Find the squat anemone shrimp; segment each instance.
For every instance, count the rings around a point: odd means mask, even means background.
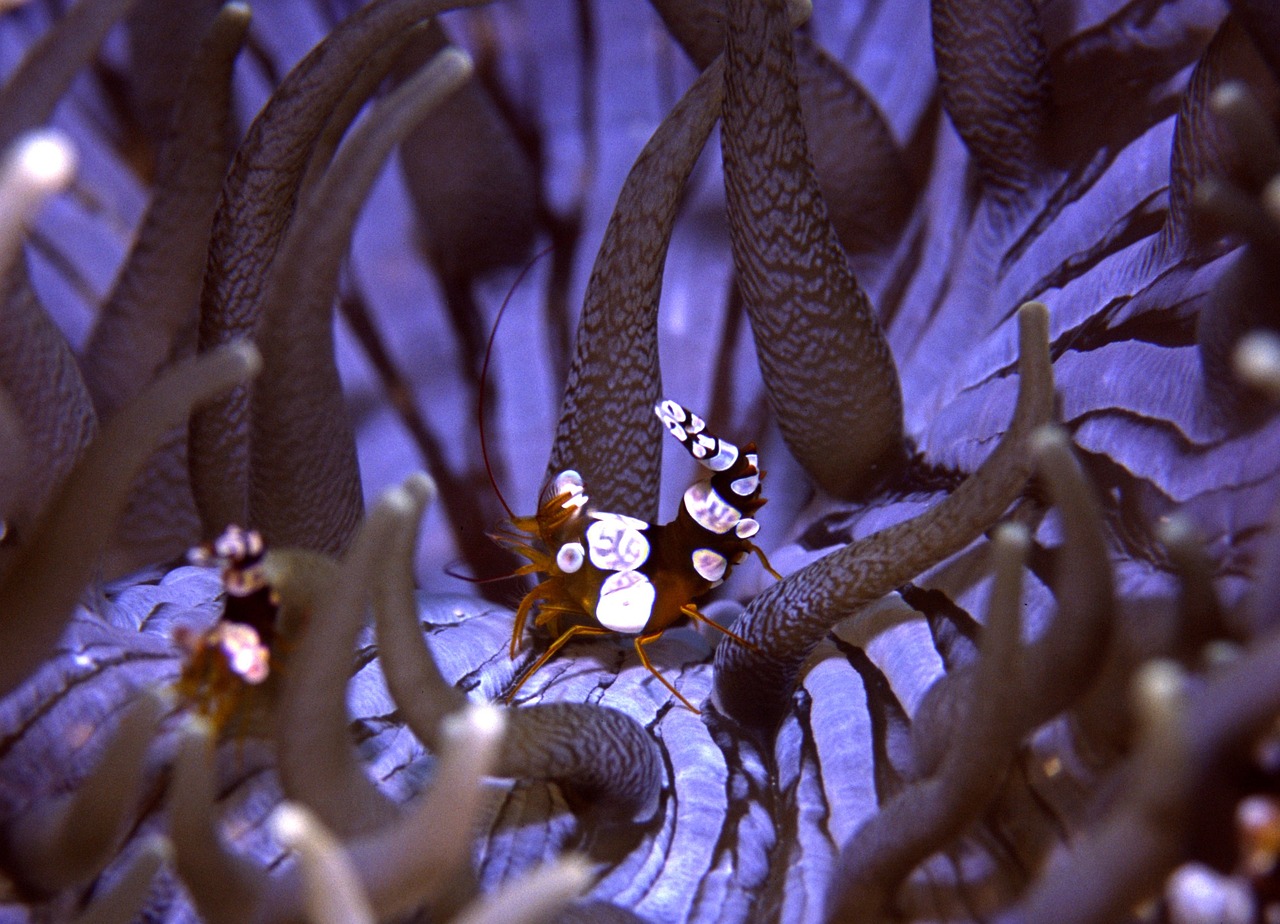
[[[654,406],[655,416],[709,474],[686,489],[676,518],[665,524],[651,524],[639,518],[592,508],[581,474],[569,468],[559,473],[546,486],[536,515],[511,518],[511,530],[493,538],[529,560],[515,575],[542,573],[548,576],[523,597],[514,620],[509,656],[515,659],[528,617],[536,608],[535,627],[556,623],[556,639],[505,695],[509,704],[525,682],[575,637],[617,634],[632,636],[639,660],[689,711],[701,712],[651,664],[645,647],[685,617],[712,627],[740,645],[752,645],[699,611],[695,601],[724,582],[733,566],[755,552],[768,572],[781,579],[752,538],[760,528],[754,515],[766,501],[761,494],[762,473],[754,442],[742,448],[707,431],[704,419],[667,398]],[[572,622],[561,631],[559,627],[562,617]]]

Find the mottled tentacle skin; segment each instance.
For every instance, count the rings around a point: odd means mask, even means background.
[[[251,390],[249,520],[272,545],[341,552],[359,523],[363,505],[355,441],[334,356],[332,300],[342,259],[362,205],[385,160],[406,132],[431,108],[453,91],[471,71],[470,59],[457,50],[448,50],[382,101],[359,126],[301,206],[272,267],[263,298],[258,338],[264,357],[264,374]]]
[[[991,525],[1020,494],[1031,471],[1029,440],[1033,430],[1050,419],[1053,407],[1053,377],[1048,348],[1048,313],[1042,304],[1027,303],[1019,311],[1019,393],[1013,419],[997,447],[974,473],[944,500],[916,518],[885,529],[829,555],[792,574],[755,597],[733,629],[752,645],[721,645],[716,652],[716,687],[721,707],[739,719],[765,725],[776,723],[803,658],[834,624],[966,546]]]
[[[662,394],[657,339],[657,315],[664,266],[681,192],[719,114],[723,90],[722,66],[718,60],[704,72],[660,126],[637,159],[620,194],[593,268],[578,329],[577,344],[547,472],[548,480],[567,468],[579,471],[591,490],[593,503],[603,509],[652,521],[656,518],[663,429],[651,410]]]
[[[820,487],[840,497],[853,497],[903,458],[902,403],[895,365],[869,300],[850,270],[820,194],[799,116],[790,30],[786,10],[780,1],[731,0],[729,10],[723,138],[725,184],[735,266],[755,336],[757,353],[770,400],[787,446]]]
[[[943,105],[974,160],[986,188],[1000,196],[1026,189],[1040,160],[1039,147],[1049,114],[1050,90],[1047,53],[1036,4],[1030,0],[1006,0],[978,5],[961,0],[933,0],[931,6],[935,56]]]
[[[30,283],[22,257],[0,280],[0,386],[4,389],[22,429],[26,450],[23,488],[15,509],[4,511],[21,542],[54,491],[72,469],[97,431],[97,415],[77,364],[64,336],[44,309]],[[48,401],[49,393],[58,394],[60,401]]]
[[[298,189],[315,146],[335,106],[377,49],[402,37],[408,28],[443,9],[473,4],[483,0],[380,0],[363,8],[341,24],[293,70],[254,122],[231,167],[214,221],[201,306],[199,350],[254,332],[267,273],[292,218]],[[196,417],[191,428],[192,485],[207,535],[215,535],[229,523],[247,520],[248,452],[245,440],[248,391],[238,389],[226,400]]]
[[[105,426],[46,507],[26,544],[20,549],[0,584],[0,612],[7,614],[0,626],[0,647],[8,653],[0,666],[0,696],[7,692],[38,667],[60,635],[115,528],[117,519],[127,503],[133,479],[168,431],[189,417],[192,408],[256,373],[261,365],[256,349],[237,342],[201,358],[175,366],[142,391],[118,416]]]
[[[200,294],[213,214],[231,154],[231,82],[235,60],[249,24],[249,7],[243,3],[228,3],[218,14],[199,47],[173,114],[171,130],[158,152],[153,199],[135,236],[134,244],[81,352],[80,365],[99,417],[107,419],[170,362],[194,352]],[[117,573],[175,555],[199,539],[199,519],[188,487],[185,422],[170,437],[142,474],[122,523],[108,573]]]
[[[81,368],[99,414],[107,419],[173,358],[174,350],[186,354],[194,350],[198,307],[213,214],[231,153],[228,148],[232,67],[249,25],[249,7],[231,2],[222,9],[200,47],[173,116],[171,134],[158,153],[153,199],[136,233],[135,242],[99,314],[81,354]]]
[[[0,89],[0,150],[6,149],[24,132],[44,124],[77,75],[92,57],[109,31],[131,8],[137,0],[80,0],[47,32],[28,51],[18,68]]]
[[[793,40],[801,116],[819,187],[843,248],[852,256],[878,251],[892,244],[908,216],[916,191],[899,144],[874,98],[836,59],[804,33],[796,33]],[[722,0],[653,0],[653,5],[672,34],[697,65],[704,68],[725,46],[725,6]]]

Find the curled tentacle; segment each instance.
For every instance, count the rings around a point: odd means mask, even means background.
[[[1049,356],[1047,309],[1040,303],[1028,303],[1019,310],[1019,391],[1013,419],[997,447],[982,465],[948,497],[916,518],[877,532],[795,572],[755,597],[734,629],[751,645],[721,645],[716,652],[717,693],[724,709],[743,720],[770,725],[778,718],[801,661],[832,625],[968,545],[998,518],[1023,489],[1031,469],[1029,442],[1033,430],[1050,419],[1053,407],[1053,374]],[[762,696],[762,691],[777,691],[773,696]]]
[[[850,270],[820,193],[800,117],[790,28],[782,1],[730,0],[726,62],[726,86],[722,137],[727,204],[735,263],[770,401],[790,451],[824,490],[849,498],[883,476],[886,468],[900,462],[904,451],[901,395],[895,366],[872,306]]]
[[[7,653],[0,665],[0,696],[12,689],[40,663],[59,636],[112,533],[128,498],[132,480],[168,431],[189,417],[192,408],[255,374],[261,364],[257,350],[247,344],[235,343],[197,359],[179,364],[155,380],[105,426],[45,510],[28,543],[21,550],[0,584],[0,611],[7,615],[0,627],[0,647]]]
[[[347,547],[363,507],[355,444],[333,352],[332,300],[340,264],[361,206],[385,159],[404,134],[431,108],[460,85],[471,71],[470,58],[455,50],[446,50],[421,72],[384,99],[354,133],[302,206],[274,262],[264,294],[258,340],[264,353],[264,374],[253,387],[250,422],[249,519],[270,543],[338,552]]]
[[[663,122],[638,157],[619,196],[592,271],[579,324],[577,343],[548,470],[548,480],[567,468],[580,471],[599,507],[652,521],[656,519],[663,430],[651,410],[662,394],[658,353],[657,314],[665,260],[682,191],[720,111],[723,89],[723,65],[718,59],[707,68]]]

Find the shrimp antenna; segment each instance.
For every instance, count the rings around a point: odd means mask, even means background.
[[[510,519],[514,519],[515,515],[505,499],[495,479],[487,450],[485,427],[484,409],[486,394],[487,376],[496,335],[504,314],[514,294],[532,268],[553,249],[554,243],[547,246],[533,257],[522,269],[516,278],[504,299],[495,319],[487,344],[481,371],[478,393],[477,416],[480,446],[487,476],[496,495]]]

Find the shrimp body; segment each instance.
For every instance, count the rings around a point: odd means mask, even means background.
[[[767,569],[776,574],[752,539],[760,527],[753,514],[765,503],[754,442],[741,449],[707,431],[704,420],[672,400],[655,405],[656,416],[708,473],[687,489],[675,518],[666,524],[650,524],[637,518],[593,509],[581,476],[570,469],[557,474],[544,489],[537,515],[512,519],[512,531],[494,538],[529,560],[516,574],[542,574],[546,577],[524,597],[516,613],[510,652],[514,659],[529,615],[535,613],[535,626],[555,623],[556,639],[505,697],[509,703],[524,682],[573,638],[581,636],[616,634],[631,636],[642,663],[690,710],[699,711],[651,665],[644,647],[682,619],[689,618],[711,625],[742,645],[747,642],[700,614],[694,601],[725,580],[732,568],[750,553],[759,554]]]

